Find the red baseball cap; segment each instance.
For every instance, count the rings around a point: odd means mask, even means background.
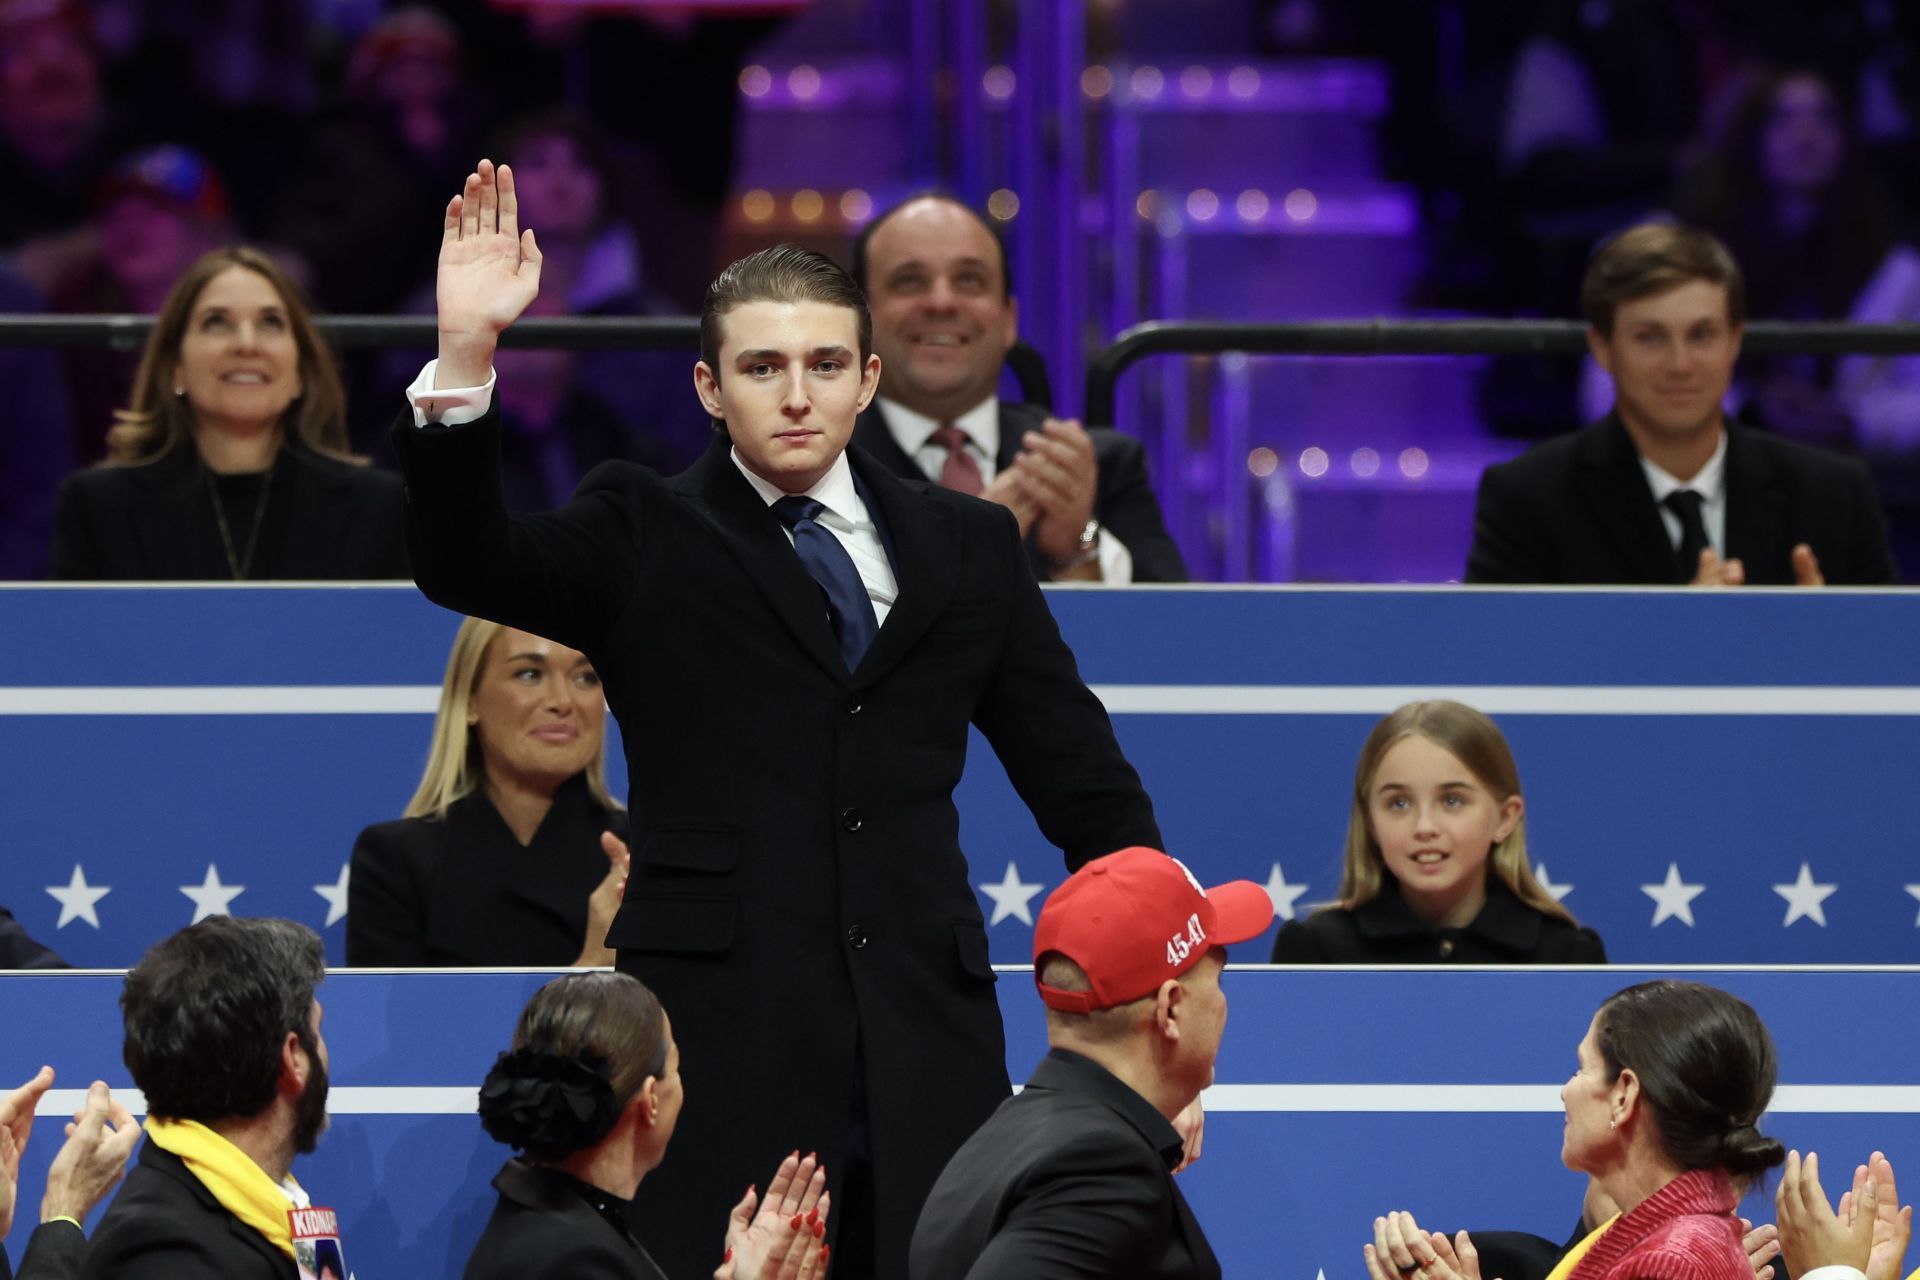
[[[1049,1007],[1066,1012],[1091,1012],[1141,999],[1194,966],[1211,948],[1243,942],[1267,930],[1275,915],[1271,899],[1262,886],[1242,879],[1205,890],[1184,864],[1159,850],[1134,846],[1092,861],[1070,876],[1045,902],[1034,931],[1035,966],[1045,954],[1056,951],[1076,963],[1089,977],[1090,992],[1069,992],[1041,983],[1037,966],[1035,978],[1042,999]]]

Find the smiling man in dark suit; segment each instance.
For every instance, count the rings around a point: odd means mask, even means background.
[[[1741,272],[1724,245],[1703,231],[1673,223],[1646,223],[1623,232],[1601,248],[1589,268],[1581,291],[1590,351],[1617,387],[1614,412],[1579,433],[1545,442],[1519,458],[1487,469],[1480,486],[1467,581],[1483,583],[1766,585],[1878,585],[1896,577],[1884,518],[1863,465],[1727,420],[1722,410],[1740,348],[1745,312]]]
[[[969,207],[943,195],[924,195],[909,200],[869,222],[856,243],[852,271],[868,294],[873,313],[874,347],[883,361],[879,397],[860,415],[853,442],[902,477],[924,478],[996,501],[1014,512],[1041,580],[1091,580],[1111,583],[1187,581],[1185,563],[1165,527],[1139,441],[1107,428],[1085,429],[1033,405],[1000,401],[997,392],[1001,369],[1018,333],[1018,307],[1011,290],[1005,246],[998,229]]]
[[[657,992],[675,1025],[691,1081],[672,1158],[635,1201],[641,1237],[668,1275],[696,1275],[713,1266],[718,1243],[688,1232],[794,1147],[819,1152],[832,1178],[835,1275],[900,1277],[918,1207],[946,1159],[1010,1091],[983,917],[959,845],[953,790],[962,775],[970,722],[985,735],[1043,831],[1074,867],[1123,845],[1158,842],[1151,805],[1051,618],[1006,509],[918,480],[904,481],[847,443],[882,374],[860,289],[826,257],[784,245],[733,263],[708,290],[694,389],[723,431],[691,470],[669,479],[623,461],[601,465],[558,512],[511,517],[501,504],[491,360],[499,336],[537,292],[540,257],[532,232],[520,233],[510,171],[483,163],[448,209],[438,280],[440,354],[408,391],[415,412],[394,431],[408,486],[410,536],[421,590],[445,606],[552,637],[589,655],[622,728],[632,790],[633,864],[624,906],[608,938],[620,965]]]

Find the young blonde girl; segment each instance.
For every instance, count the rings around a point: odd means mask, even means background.
[[[1282,926],[1271,955],[1275,963],[1537,964],[1605,963],[1604,946],[1595,931],[1581,926],[1533,875],[1525,844],[1525,806],[1512,754],[1498,727],[1486,715],[1457,702],[1434,700],[1406,704],[1384,718],[1372,729],[1357,765],[1339,899],[1308,917]]]

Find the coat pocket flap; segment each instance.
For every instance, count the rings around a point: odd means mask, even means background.
[[[738,903],[734,897],[645,896],[630,892],[610,928],[604,944],[618,951],[706,954],[724,952],[732,947]]]

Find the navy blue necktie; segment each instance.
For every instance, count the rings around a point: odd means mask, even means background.
[[[1703,497],[1697,491],[1682,489],[1669,494],[1661,504],[1679,519],[1682,530],[1681,540],[1676,550],[1676,562],[1680,583],[1691,583],[1699,571],[1700,553],[1711,544],[1703,520]]]
[[[830,618],[848,671],[854,671],[879,628],[870,597],[849,553],[832,532],[816,522],[825,506],[817,500],[791,495],[772,503],[773,514],[793,533],[795,548],[804,567],[825,593]]]

